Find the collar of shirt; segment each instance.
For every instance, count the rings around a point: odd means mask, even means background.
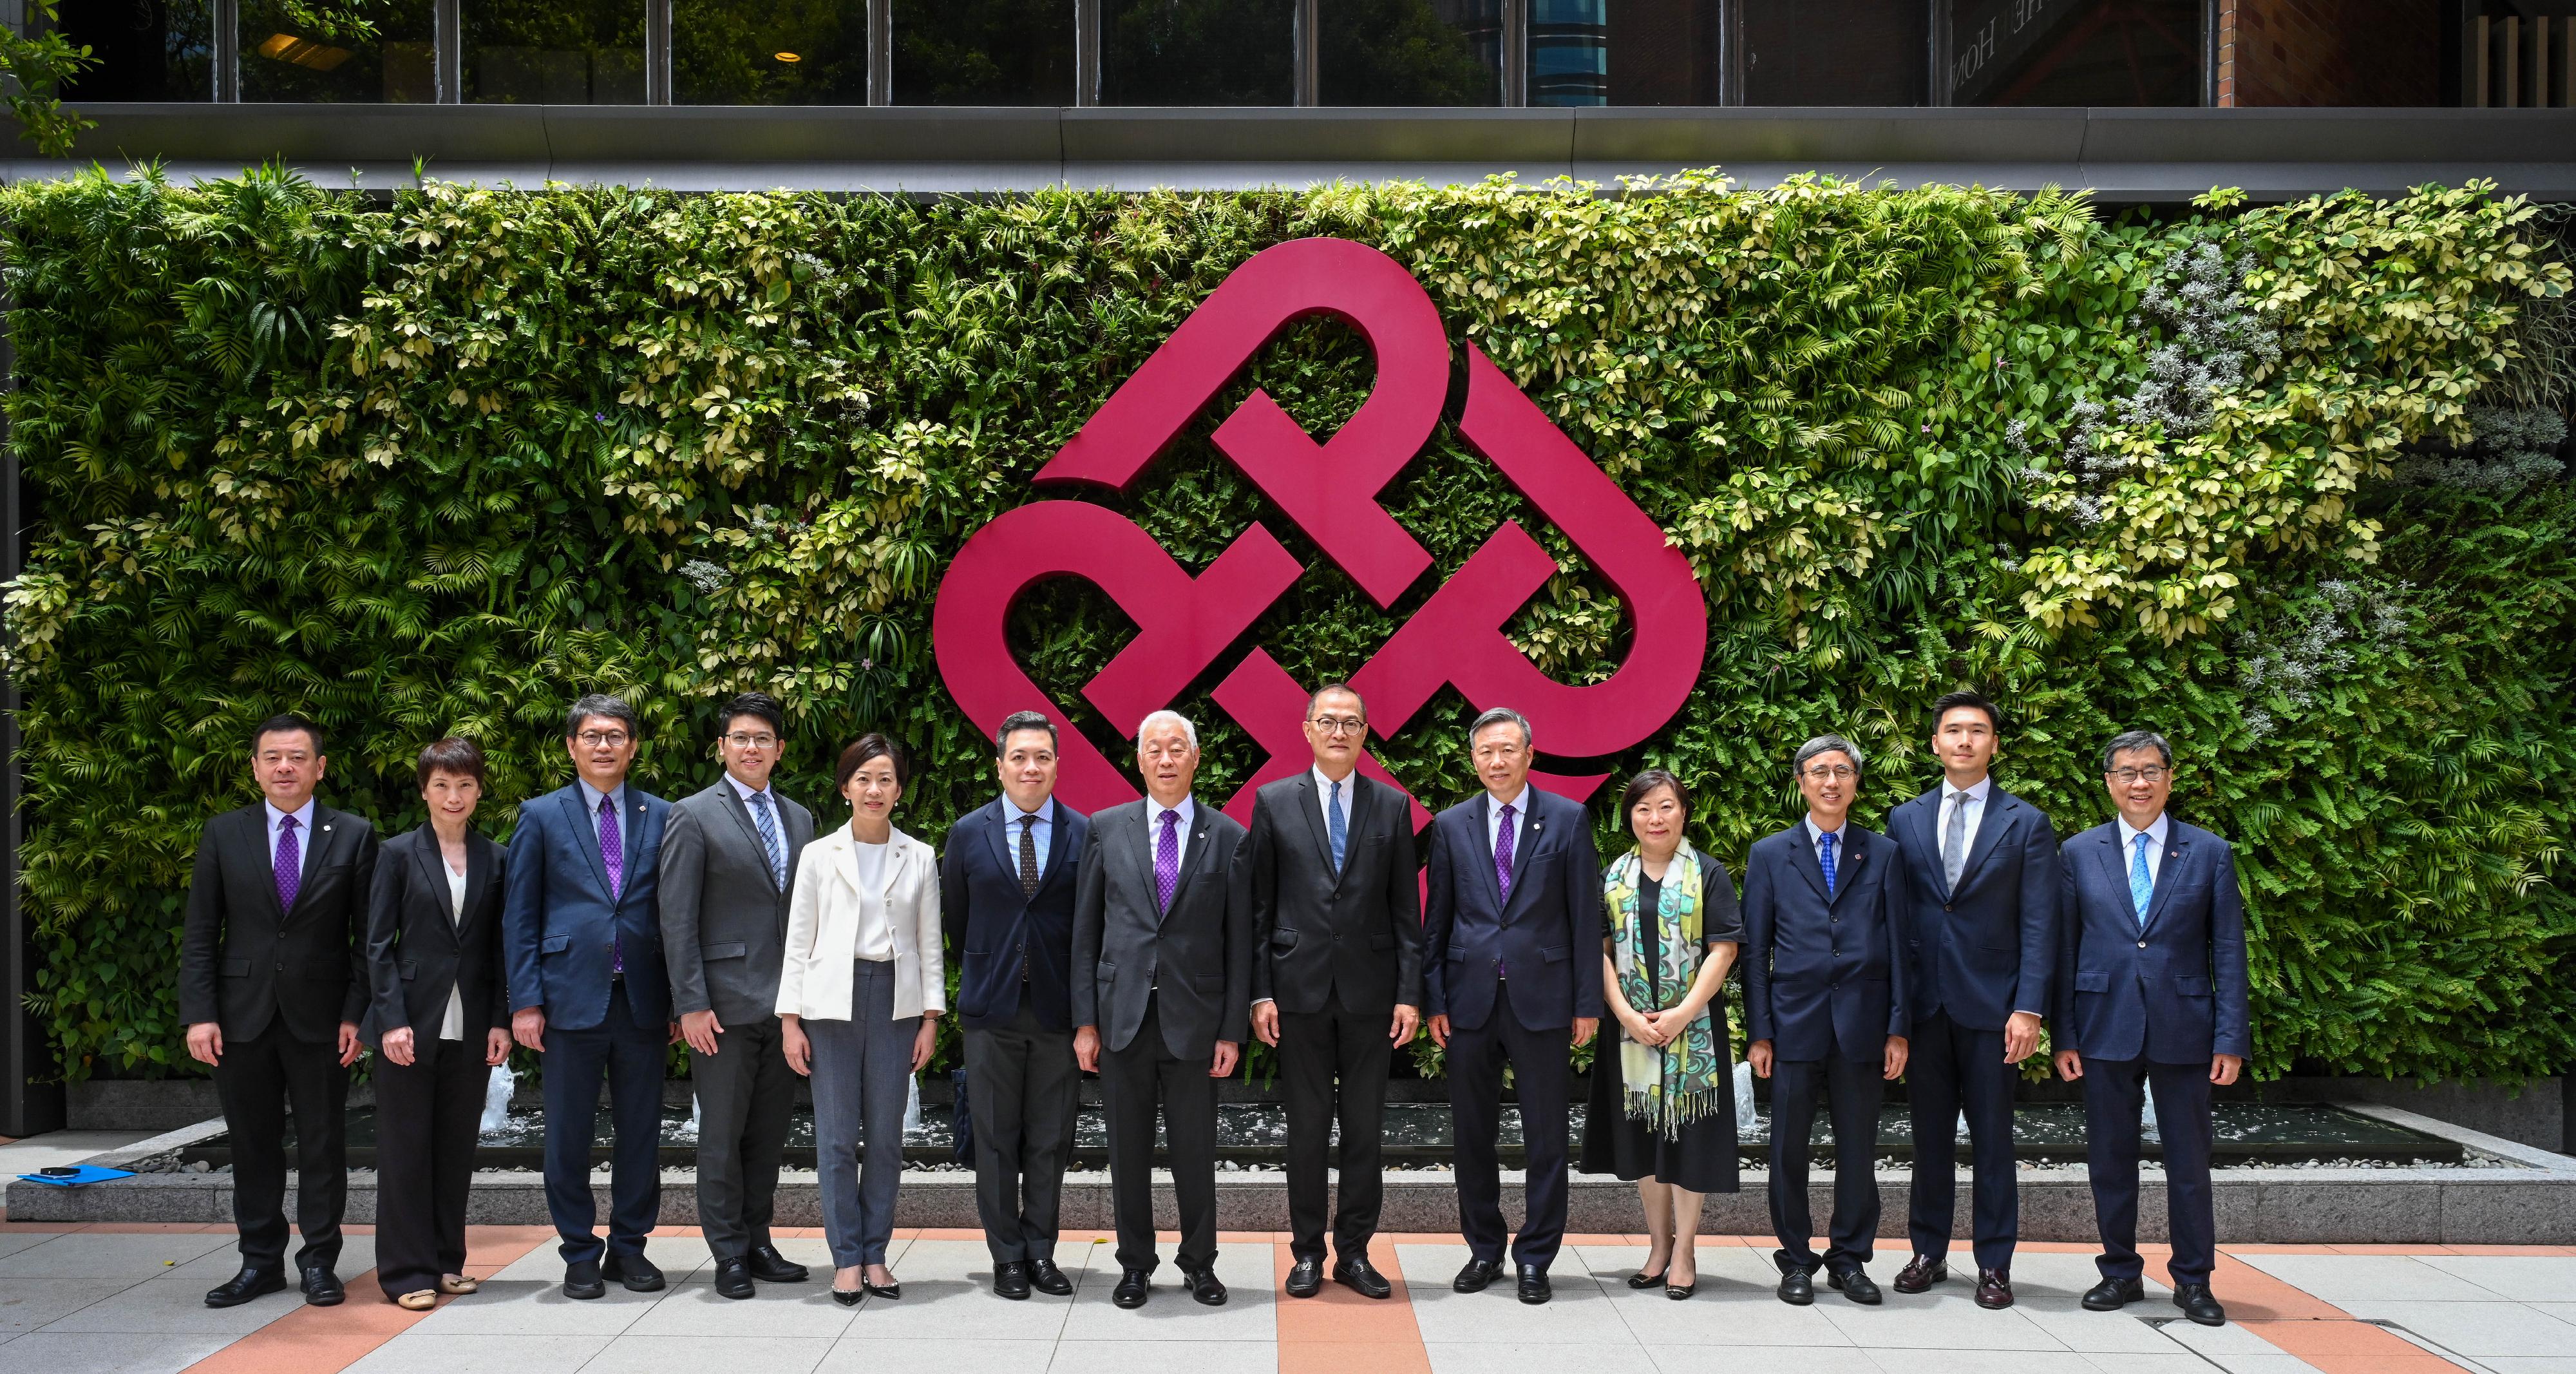
[[[724,775],[727,782],[747,806],[754,796],[766,796],[774,810],[777,804],[777,796],[771,788],[766,787],[755,789],[746,784],[729,772]],[[594,793],[592,809],[596,810],[596,797]]]
[[[300,835],[309,836],[312,832],[316,801],[310,797],[294,813],[281,812],[272,802],[263,801],[269,833],[273,844],[278,834],[281,820],[289,814],[294,815]],[[309,843],[301,839],[298,843]]]
[[[1950,786],[1945,778],[1938,794],[1939,800],[1945,805],[1949,803],[1954,793],[1964,790],[1974,801],[1982,805],[1990,800],[1993,789],[1993,778],[1988,774],[1966,788],[1961,789]]]
[[[596,827],[602,802],[614,796],[619,814],[623,815],[624,806],[623,799],[624,783],[620,783],[614,794],[604,793],[593,787],[585,780],[577,778],[577,784],[583,793],[586,810]]]
[[[1847,845],[1847,836],[1849,828],[1848,817],[1842,827],[1830,832],[1825,831],[1818,826],[1812,812],[1803,819],[1802,823],[1809,834],[1811,846],[1821,851],[1823,837],[1829,833],[1837,837],[1837,843]]]
[[[1310,770],[1319,796],[1327,806],[1332,805],[1334,780],[1328,777],[1319,766]],[[1357,775],[1355,771],[1341,780],[1340,805],[1347,821],[1357,785]]]
[[[1175,806],[1166,808],[1148,796],[1147,801],[1148,843],[1158,843],[1163,813],[1168,812],[1178,815],[1177,830],[1179,843],[1186,844],[1195,814],[1194,798],[1187,795]]]
[[[2151,838],[2150,859],[2160,861],[2162,851],[2166,846],[2169,829],[2168,817],[2161,811],[2143,831],[2131,826],[2124,816],[2116,818],[2120,833],[2124,859],[2134,850],[2137,837],[2143,833]]]
[[[1054,819],[1054,804],[1050,795],[1033,811],[1023,811],[1006,796],[1002,800],[1006,825],[1016,831],[1021,827],[1024,818],[1035,817],[1038,830],[1050,830]]]
[[[1513,807],[1513,819],[1516,827],[1526,825],[1529,815],[1530,787],[1525,783],[1514,797],[1501,801],[1495,800],[1491,792],[1487,792],[1488,807],[1486,817],[1488,848],[1494,848],[1499,845],[1503,821],[1502,806],[1507,804]]]

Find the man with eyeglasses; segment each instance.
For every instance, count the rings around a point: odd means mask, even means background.
[[[1347,684],[1335,682],[1311,694],[1303,729],[1314,759],[1310,769],[1259,788],[1246,840],[1253,922],[1252,1023],[1255,1035],[1276,1048],[1287,1118],[1287,1175],[1293,1263],[1284,1285],[1289,1296],[1308,1299],[1321,1291],[1328,1205],[1327,1148],[1335,1121],[1335,1080],[1339,1078],[1339,1210],[1334,1216],[1334,1280],[1373,1300],[1391,1297],[1391,1284],[1369,1264],[1368,1251],[1382,1208],[1382,1112],[1394,1049],[1412,1039],[1419,1021],[1422,941],[1419,887],[1409,800],[1400,790],[1356,773],[1367,730],[1363,700]]]
[[[2243,900],[2229,842],[2166,814],[2173,781],[2172,748],[2155,732],[2133,729],[2114,738],[2103,752],[2104,775],[2118,816],[2068,841],[2060,853],[2063,923],[2051,1027],[2058,1073],[2085,1086],[2088,1165],[2103,1253],[2096,1262],[2103,1279],[2081,1298],[2086,1310],[2113,1311],[2144,1297],[2136,1232],[2143,1100],[2152,1091],[2163,1149],[2174,1305],[2198,1325],[2223,1325],[2225,1312],[2210,1290],[2216,1239],[2209,1163],[2214,1143],[2210,1089],[2235,1083],[2251,1047]]]
[[[770,1225],[797,1077],[785,1058],[781,1023],[775,1014],[790,896],[798,856],[813,837],[812,813],[770,786],[783,749],[783,709],[767,693],[747,692],[730,699],[719,713],[717,748],[725,772],[713,785],[671,806],[658,870],[659,920],[674,1009],[690,1051],[692,1080],[699,1107],[697,1202],[699,1220],[715,1266],[713,1288],[725,1299],[751,1299],[758,1282],[803,1283],[809,1274],[772,1244]]]
[[[507,853],[502,942],[517,1044],[544,1054],[545,1192],[566,1268],[562,1291],[571,1299],[600,1299],[611,1277],[633,1292],[659,1291],[666,1279],[643,1251],[658,1217],[660,1104],[666,1046],[677,1041],[658,920],[656,871],[669,805],[627,781],[639,742],[637,716],[618,696],[590,694],[577,700],[567,714],[565,743],[578,776],[572,784],[522,805]],[[603,1077],[608,1085],[613,1131],[610,1229],[604,1243],[595,1232],[596,1210],[590,1179],[594,1119]]]
[[[1904,857],[1895,841],[1850,822],[1862,778],[1863,756],[1855,743],[1830,733],[1809,740],[1795,754],[1792,772],[1809,811],[1798,824],[1754,843],[1747,861],[1742,904],[1747,936],[1743,958],[1749,1038],[1746,1059],[1756,1074],[1773,1079],[1769,1204],[1778,1241],[1779,1299],[1800,1307],[1814,1302],[1813,1273],[1822,1266],[1832,1287],[1854,1303],[1876,1305],[1882,1294],[1863,1268],[1872,1257],[1881,1208],[1874,1167],[1883,1083],[1899,1078],[1907,1064],[1910,1028]],[[1812,1127],[1820,1096],[1830,1112],[1835,1154],[1835,1196],[1824,1256],[1815,1256],[1808,1186]]]

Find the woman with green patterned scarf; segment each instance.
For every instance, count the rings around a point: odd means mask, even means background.
[[[1737,1191],[1737,1146],[1730,1037],[1720,993],[1744,938],[1734,887],[1723,865],[1686,842],[1687,794],[1677,777],[1661,769],[1648,769],[1629,782],[1621,802],[1637,844],[1605,871],[1605,1000],[1622,1033],[1605,1039],[1594,1061],[1580,1169],[1637,1181],[1651,1243],[1645,1266],[1626,1281],[1633,1289],[1663,1285],[1668,1298],[1687,1299],[1696,1291],[1696,1239],[1705,1194]]]

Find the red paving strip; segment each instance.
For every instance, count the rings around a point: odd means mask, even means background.
[[[1370,1249],[1370,1262],[1393,1285],[1393,1296],[1382,1300],[1366,1298],[1328,1279],[1317,1297],[1296,1300],[1281,1294],[1276,1304],[1279,1374],[1430,1374],[1427,1352],[1409,1297],[1409,1290],[1391,1237],[1380,1236]],[[1285,1239],[1274,1242],[1276,1282],[1283,1282],[1295,1260]]]
[[[385,1299],[372,1270],[347,1280],[348,1300],[338,1307],[301,1306],[188,1367],[184,1374],[337,1374],[431,1314],[408,1311]],[[466,1273],[486,1279],[556,1236],[553,1228],[540,1226],[469,1226]],[[460,1300],[442,1295],[437,1306]]]

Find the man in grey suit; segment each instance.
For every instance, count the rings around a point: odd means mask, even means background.
[[[1190,796],[1199,752],[1194,726],[1173,711],[1156,711],[1139,727],[1139,762],[1149,796],[1094,815],[1074,905],[1072,1003],[1077,1061],[1102,1077],[1121,1277],[1112,1291],[1115,1306],[1142,1307],[1157,1260],[1152,1177],[1157,1109],[1162,1115],[1181,1233],[1177,1261],[1196,1302],[1224,1304],[1227,1290],[1212,1271],[1216,1254],[1215,1081],[1233,1072],[1247,1028],[1251,964],[1249,890],[1235,855],[1247,832],[1242,825]]]
[[[721,710],[718,743],[726,774],[717,783],[671,806],[661,853],[659,920],[675,1012],[687,1043],[700,1110],[697,1198],[700,1224],[716,1266],[714,1289],[728,1299],[754,1297],[754,1282],[805,1282],[808,1270],[781,1255],[768,1233],[797,1077],[784,1058],[781,1025],[774,1011],[780,980],[788,906],[797,856],[814,835],[808,809],[777,794],[769,779],[782,754],[783,712],[771,696],[753,691],[734,698]]]

